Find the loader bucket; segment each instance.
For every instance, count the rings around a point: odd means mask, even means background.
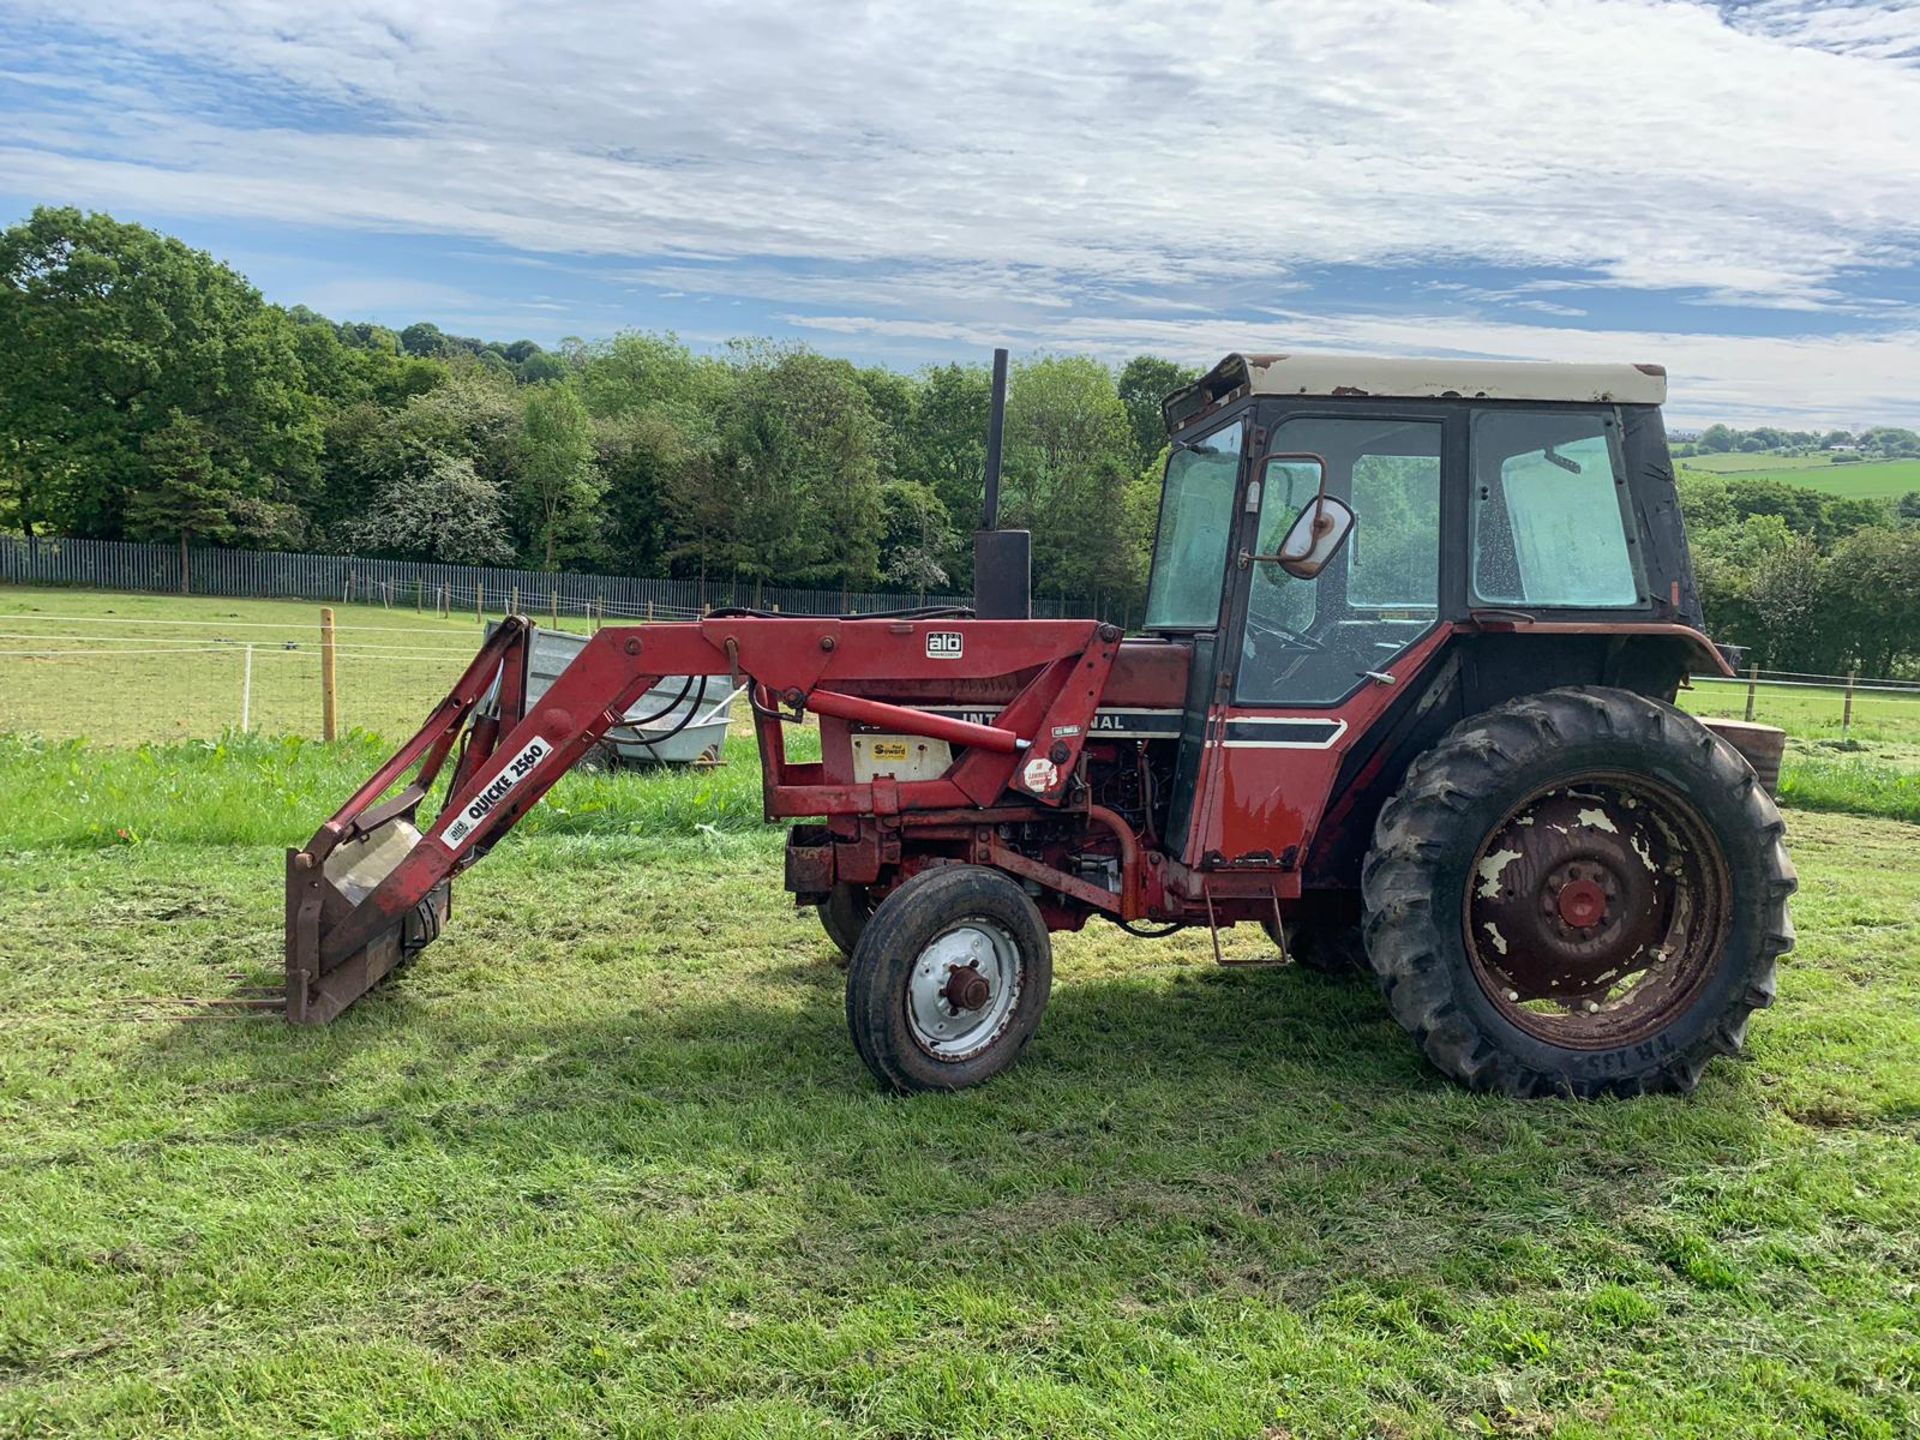
[[[429,845],[416,821],[419,808],[458,741],[465,739],[448,790],[455,795],[488,763],[504,716],[516,718],[524,696],[529,627],[517,617],[500,625],[423,727],[302,848],[287,853],[285,917],[286,1015],[291,1024],[323,1024],[333,1019],[404,960],[439,936],[449,915],[454,859],[442,845]]]
[[[407,958],[439,936],[450,913],[451,877],[439,881],[426,896],[365,944],[326,967],[320,938],[342,923],[420,841],[420,833],[409,820],[397,818],[336,848],[323,864],[306,851],[287,852],[287,1019],[296,1024],[325,1024]]]

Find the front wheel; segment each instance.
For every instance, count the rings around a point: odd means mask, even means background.
[[[920,873],[893,890],[878,906],[863,929],[851,957],[846,994],[848,1026],[857,1051],[876,1077],[895,1091],[956,1090],[983,1082],[1012,1065],[1037,1029],[1051,986],[1051,945],[1045,922],[1023,889],[1004,874],[978,866],[952,864]]]
[[[1777,960],[1794,942],[1786,903],[1796,884],[1778,811],[1751,769],[1728,744],[1673,707],[1625,691],[1582,686],[1522,698],[1462,722],[1412,767],[1400,792],[1382,810],[1363,873],[1367,951],[1395,1015],[1438,1068],[1473,1087],[1518,1096],[1623,1094],[1691,1090],[1711,1056],[1739,1053],[1751,1011],[1772,1003]]]

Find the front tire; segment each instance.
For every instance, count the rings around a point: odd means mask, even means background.
[[[1794,944],[1787,902],[1796,884],[1778,811],[1746,762],[1727,743],[1675,708],[1623,690],[1581,686],[1524,697],[1464,721],[1412,767],[1400,792],[1382,810],[1363,872],[1367,949],[1395,1016],[1439,1069],[1470,1086],[1518,1097],[1690,1091],[1711,1056],[1740,1052],[1750,1012],[1773,1001],[1777,959]]]
[[[1037,1028],[1051,989],[1051,945],[1045,922],[1023,889],[1003,873],[973,865],[947,865],[917,874],[891,892],[872,913],[851,956],[846,996],[848,1025],[856,1050],[878,1080],[899,1093],[962,1089],[988,1080],[1014,1064]]]

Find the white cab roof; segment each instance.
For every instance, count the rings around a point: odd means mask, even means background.
[[[1651,364],[1579,364],[1356,356],[1333,354],[1233,354],[1229,355],[1200,380],[1168,397],[1163,406],[1170,429],[1183,424],[1214,404],[1242,390],[1261,395],[1438,398],[1661,405],[1668,389],[1665,367]]]

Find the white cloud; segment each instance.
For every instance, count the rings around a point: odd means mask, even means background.
[[[1920,36],[1912,10],[1887,4],[1713,6],[1676,0],[1301,0],[1180,7],[1138,0],[829,9],[757,0],[682,6],[510,6],[502,0],[206,0],[161,6],[0,2],[0,11],[55,28],[19,26],[9,68],[34,82],[0,141],[0,185],[13,192],[174,214],[448,234],[538,253],[635,257],[629,283],[874,317],[901,335],[1028,333],[1081,344],[1089,328],[1155,325],[1176,338],[1248,327],[1166,317],[1247,314],[1292,292],[1314,266],[1456,263],[1580,273],[1526,287],[1681,290],[1708,304],[1860,313],[1872,308],[1872,277],[1920,254],[1920,70],[1908,64]],[[1875,380],[1913,405],[1920,378],[1911,347],[1872,336],[1804,342],[1904,366]],[[1387,323],[1465,349],[1473,325],[1450,314]],[[1502,344],[1559,343],[1584,331],[1508,325]],[[1701,341],[1759,365],[1773,341]],[[1570,319],[1573,306],[1532,300],[1534,314]],[[1593,340],[1617,355],[1635,335]],[[276,123],[248,124],[250,102]]]

